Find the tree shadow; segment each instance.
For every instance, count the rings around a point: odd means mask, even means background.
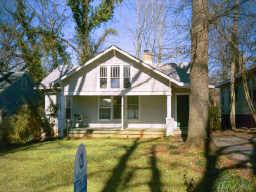
[[[22,151],[33,150],[31,149],[44,150],[49,150],[49,148],[44,149],[40,149],[40,147],[41,147],[48,144],[52,142],[55,142],[59,145],[54,149],[56,149],[63,146],[62,144],[58,142],[62,140],[61,138],[57,138],[51,137],[53,138],[48,138],[42,141],[34,140],[28,142],[23,144],[17,143],[19,144],[13,143],[15,144],[8,144],[4,143],[2,147],[0,144],[0,156],[4,156],[8,154],[14,153]]]
[[[206,161],[205,169],[204,174],[201,180],[196,185],[191,188],[193,189],[187,189],[187,191],[200,192],[214,192],[217,180],[225,171],[232,170],[251,169],[254,176],[256,175],[256,141],[254,136],[246,141],[242,143],[236,143],[218,147],[212,144],[214,143],[212,136],[208,133],[208,138],[205,142],[205,149],[204,154]],[[233,163],[231,165],[221,166],[220,168],[219,159],[224,156],[228,157],[229,159],[233,159]],[[249,151],[245,149],[247,145],[251,147]]]
[[[151,150],[150,162],[151,166],[152,173],[151,180],[149,184],[150,188],[152,192],[162,192],[161,174],[160,170],[159,170],[157,165],[156,146],[153,146]]]
[[[136,171],[142,169],[148,169],[147,167],[145,168],[136,168],[138,167],[132,168],[125,176],[124,174],[127,168],[129,159],[139,146],[139,145],[150,142],[151,142],[157,139],[147,140],[140,140],[138,137],[132,144],[129,148],[127,148],[125,153],[120,159],[118,163],[114,169],[113,168],[112,174],[106,183],[102,190],[102,192],[115,192],[120,191],[121,187],[122,188],[132,187],[128,185],[134,176]],[[157,167],[157,162],[155,149],[154,145],[151,150],[150,163],[152,165],[148,168],[152,170],[152,174],[151,181],[148,183],[152,192],[160,192],[162,191],[161,186],[162,184],[160,180],[161,176],[159,169]],[[144,185],[147,183],[139,183],[141,184],[136,184],[139,185]],[[133,185],[133,187],[135,186],[137,185]]]
[[[138,146],[140,144],[139,139],[136,139],[131,146],[127,149],[125,154],[122,156],[117,165],[114,169],[112,173],[112,175],[105,185],[102,191],[103,192],[113,192],[117,191],[119,187],[122,182],[122,176],[127,166],[128,161],[130,157],[134,152]],[[129,178],[125,178],[128,180],[129,180]]]

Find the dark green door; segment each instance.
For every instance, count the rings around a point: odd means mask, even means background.
[[[177,95],[177,117],[178,127],[183,128],[187,128],[188,124],[189,110],[189,96],[187,95]]]

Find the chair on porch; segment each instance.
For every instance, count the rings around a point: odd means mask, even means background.
[[[74,116],[72,126],[75,128],[83,128],[88,127],[88,119],[86,114],[74,114]]]

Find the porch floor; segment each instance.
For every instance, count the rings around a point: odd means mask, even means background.
[[[121,128],[73,128],[68,131],[68,136],[71,137],[77,138],[86,137],[102,137],[121,138],[161,138],[165,136],[165,133],[166,129],[162,128],[144,128],[146,129],[138,128],[128,128],[121,130]]]

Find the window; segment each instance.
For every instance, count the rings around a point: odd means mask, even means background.
[[[111,88],[120,88],[120,67],[118,66],[111,66]]]
[[[101,66],[100,69],[100,88],[107,88],[107,67],[105,66]]]
[[[127,118],[131,120],[134,120],[139,119],[139,97],[137,96],[128,96],[127,99]]]
[[[112,106],[111,97],[107,96],[105,97],[100,97],[99,112],[99,118],[101,119],[110,120],[111,118],[111,108]]]
[[[121,97],[119,96],[115,97],[113,97],[113,102],[112,100],[113,106],[113,119],[121,119]]]
[[[131,86],[130,77],[130,67],[128,66],[124,66],[123,71],[123,83],[124,81],[123,87],[125,88],[129,88]]]
[[[65,115],[66,113],[65,117],[66,115],[66,119],[71,119],[71,97],[67,96],[66,99],[66,104]]]
[[[100,66],[100,75],[99,73],[100,81],[100,88],[130,88],[131,86],[130,66],[128,65],[123,66],[115,65],[109,66],[103,65],[105,66]],[[121,77],[123,81],[120,81],[121,80]],[[121,84],[120,82],[121,82],[123,83]],[[122,69],[124,70],[121,70]],[[108,79],[109,78],[111,79]]]
[[[99,119],[103,120],[120,119],[121,119],[121,97],[119,96],[112,97],[108,96],[102,96],[104,97],[100,97],[99,112]]]

